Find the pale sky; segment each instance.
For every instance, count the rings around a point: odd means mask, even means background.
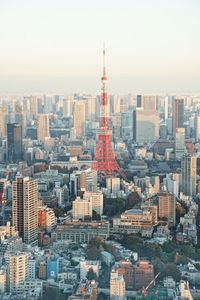
[[[76,92],[99,93],[100,87],[100,79],[102,67],[102,51],[103,41],[106,45],[106,59],[110,93],[148,92],[200,92],[200,0],[64,0],[0,0],[0,93],[21,93],[44,92],[67,93]]]

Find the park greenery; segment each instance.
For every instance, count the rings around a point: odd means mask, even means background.
[[[199,260],[200,254],[200,249],[190,244],[179,244],[174,241],[167,241],[162,245],[154,243],[149,243],[143,239],[139,236],[133,235],[128,235],[124,234],[120,241],[122,245],[131,250],[138,253],[139,257],[150,260],[153,264],[155,268],[156,273],[160,272],[161,273],[159,277],[161,279],[167,276],[172,276],[176,281],[180,280],[180,273],[177,267],[179,265],[187,264],[190,260]]]

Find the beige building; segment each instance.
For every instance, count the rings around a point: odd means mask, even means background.
[[[0,270],[0,294],[5,292],[6,290],[6,269],[4,269],[3,266]]]
[[[14,226],[11,226],[10,222],[7,222],[5,226],[0,226],[0,239],[2,240],[9,237],[14,237],[18,236],[18,232],[16,231]]]
[[[86,199],[82,199],[79,197],[77,197],[73,202],[72,207],[72,211],[73,219],[76,220],[84,220],[86,216],[87,217],[92,217],[92,202],[90,200]]]
[[[92,204],[92,210],[96,211],[96,213],[97,213],[101,216],[103,213],[103,193],[101,192],[85,192],[83,198],[91,202]]]
[[[49,115],[47,114],[39,114],[38,117],[38,123],[37,134],[37,138],[38,140],[43,142],[43,143],[45,142],[45,138],[49,138],[50,137],[49,124]]]
[[[85,134],[85,102],[83,101],[76,101],[74,107],[74,123],[75,133],[77,138],[83,138],[83,137]]]
[[[144,110],[151,110],[156,111],[156,96],[152,95],[143,95],[141,101],[142,99],[141,104],[141,108],[142,106]]]
[[[26,253],[19,252],[17,253],[7,254],[5,258],[6,259],[6,263],[8,267],[7,274],[7,281],[9,288],[10,292],[16,292],[18,287],[20,283],[27,279],[28,279],[28,254]]]
[[[197,167],[197,159],[196,157],[189,154],[185,154],[182,158],[181,162],[181,166],[182,184],[182,189],[181,189],[184,194],[188,196],[195,196],[196,194],[196,185]]]
[[[34,95],[30,96],[29,100],[30,106],[30,111],[33,116],[36,117],[38,113],[38,100],[37,96],[32,96]]]
[[[125,299],[125,294],[126,290],[125,285],[125,281],[123,277],[123,275],[119,275],[117,270],[112,270],[110,276],[110,299],[113,300],[121,300]]]
[[[97,191],[97,171],[93,170],[90,170],[92,169],[90,168],[86,170],[81,172],[80,175],[80,188],[82,191],[95,192]]]
[[[158,196],[158,217],[161,218],[166,218],[168,222],[171,226],[175,225],[176,221],[176,198],[174,194],[168,193],[160,193]]]
[[[95,106],[96,102],[95,101],[95,97],[90,96],[90,98],[89,96],[86,100],[86,120],[91,120],[89,121],[95,120],[95,108],[96,110]]]
[[[140,233],[144,236],[151,236],[153,229],[154,224],[155,216],[150,210],[142,209],[130,209],[121,214],[120,218],[114,218],[113,221],[113,229],[121,232],[134,233]]]
[[[7,131],[8,115],[8,108],[5,106],[1,106],[0,109],[0,135],[1,137],[5,137],[7,135]]]
[[[37,245],[38,231],[38,213],[37,209],[38,203],[38,186],[37,181],[28,177],[23,177],[19,175],[15,179],[12,186],[12,220],[13,224],[18,232],[20,236],[26,244],[30,244]]]
[[[55,215],[54,210],[48,207],[43,205],[38,207],[38,227],[41,229],[45,229],[49,231],[54,227],[56,223],[56,219]]]

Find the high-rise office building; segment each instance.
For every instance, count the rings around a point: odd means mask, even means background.
[[[10,124],[11,123],[7,124],[7,153],[8,161],[11,162],[16,162],[22,159],[23,154],[22,147],[22,127],[20,124],[16,123]]]
[[[88,96],[85,103],[85,119],[90,121],[94,121],[95,119],[95,103],[96,105],[95,97],[89,96]]]
[[[192,196],[196,195],[196,185],[197,167],[197,159],[196,157],[189,154],[185,154],[182,158],[181,165],[182,183],[182,188],[181,188],[183,193],[188,196]]]
[[[142,108],[136,108],[136,109],[133,113],[133,138],[136,142],[141,143],[146,143],[150,142],[155,141],[159,138],[159,118],[158,114],[156,110],[146,110]]]
[[[168,96],[166,96],[164,100],[164,120],[166,121],[168,118],[168,114],[169,100]]]
[[[185,128],[176,128],[175,137],[175,159],[177,160],[181,160],[181,159],[184,154],[186,150],[185,143]]]
[[[38,186],[37,181],[28,177],[16,176],[15,180],[12,185],[12,220],[13,224],[18,232],[20,236],[26,244],[30,244],[37,245],[38,231],[38,209],[37,211],[38,203]]]
[[[137,107],[141,108],[142,106],[142,95],[137,95],[136,101],[137,103],[136,102],[137,106]]]
[[[142,99],[141,108],[142,106],[144,110],[149,110],[156,111],[156,96],[152,96],[147,95],[143,96],[142,95]]]
[[[28,253],[16,252],[18,253],[9,253],[5,255],[5,258],[7,266],[8,266],[7,271],[7,281],[10,293],[11,292],[17,292],[20,283],[21,283],[28,279]]]
[[[36,117],[38,113],[38,100],[37,96],[30,96],[29,100],[30,110],[31,113],[33,117]]]
[[[158,139],[159,137],[159,117],[158,113],[156,109],[156,96],[151,96],[147,95],[143,96],[141,95],[137,95],[137,106],[135,110],[133,112],[133,138],[136,142],[141,143],[146,143],[154,141]]]
[[[183,128],[184,118],[184,99],[174,99],[172,106],[172,127],[173,135],[175,135],[176,129],[179,128]]]
[[[8,109],[7,107],[3,105],[3,106],[0,107],[0,135],[1,137],[5,137],[7,132],[7,128],[6,124],[8,123]]]
[[[50,137],[49,124],[49,115],[47,114],[40,114],[38,117],[38,121],[37,138],[38,140],[43,142],[43,143],[45,142],[45,138],[49,138]]]
[[[82,138],[84,136],[85,132],[85,102],[83,101],[77,101],[75,102],[74,111],[74,126],[77,138]]]
[[[110,113],[111,115],[116,114],[121,112],[120,107],[121,109],[121,99],[119,95],[111,95],[110,98]]]
[[[131,109],[130,111],[124,112],[122,112],[121,117],[121,131],[122,139],[125,141],[132,140],[133,136],[133,112]]]
[[[67,98],[63,99],[63,117],[72,117],[74,103],[74,99],[73,96],[68,96]]]

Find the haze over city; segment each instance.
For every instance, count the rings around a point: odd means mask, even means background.
[[[91,0],[0,0],[0,233],[0,300],[199,300],[200,296],[200,83],[200,13],[200,0],[103,0],[99,1]]]
[[[0,34],[1,38],[0,59],[0,93],[9,93],[57,92],[64,93],[80,92],[99,93],[99,79],[102,61],[102,46],[104,41],[106,45],[106,58],[109,81],[109,92],[114,93],[143,92],[178,93],[182,92],[189,93],[199,92],[200,64],[200,47],[199,34],[200,20],[199,16],[200,2],[196,0],[189,1],[183,0],[151,0],[143,0],[139,1],[133,0],[117,1],[111,0],[93,1],[35,0],[0,1]]]

